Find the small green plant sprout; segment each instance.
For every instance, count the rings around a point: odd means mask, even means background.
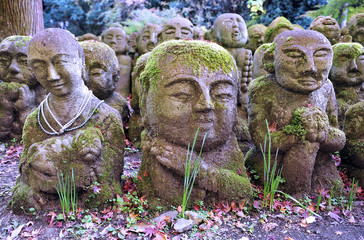
[[[60,173],[62,174],[57,173],[58,181],[58,186],[56,186],[56,188],[60,201],[62,208],[63,213],[65,217],[66,218],[71,211],[72,214],[76,214],[77,210],[77,202],[78,198],[77,196],[75,178],[73,168],[72,169],[71,174],[71,178],[66,172],[65,177],[63,173]]]
[[[19,141],[15,138],[14,138],[10,141],[14,144],[15,144]]]
[[[354,202],[355,200],[358,187],[358,181],[355,182],[355,178],[353,178],[353,179],[349,193],[348,198],[347,205],[346,209],[350,211],[351,211],[354,205]]]
[[[267,134],[265,135],[264,146],[260,145],[261,151],[263,155],[264,165],[264,176],[263,199],[263,205],[264,207],[269,205],[271,211],[273,210],[274,200],[275,191],[277,190],[279,185],[283,180],[281,176],[282,168],[277,172],[277,158],[279,149],[277,148],[274,161],[272,166],[271,145],[271,138],[267,118],[266,120]],[[268,141],[268,146],[266,145]]]
[[[201,166],[201,156],[204,144],[207,134],[206,132],[205,134],[202,143],[200,151],[191,173],[191,167],[192,158],[196,141],[198,136],[199,130],[199,128],[198,128],[195,135],[193,143],[191,149],[190,148],[190,142],[188,145],[186,160],[185,168],[184,183],[184,188],[182,206],[182,216],[184,219],[185,215],[184,215],[186,208],[187,204],[192,191],[195,180]]]
[[[317,200],[316,209],[316,213],[318,213],[320,208],[320,207],[323,197],[324,199],[331,196],[328,194],[329,190],[325,190],[324,188],[320,189],[319,189],[318,193],[319,191],[319,194]]]

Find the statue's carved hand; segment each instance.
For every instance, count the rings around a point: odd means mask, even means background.
[[[308,107],[304,109],[304,110],[301,114],[302,123],[305,128],[307,132],[306,137],[307,140],[311,142],[317,142],[321,143],[321,142],[325,141],[328,135],[329,127],[329,123],[328,119],[327,114],[317,107]]]
[[[35,96],[35,92],[28,87],[28,85],[23,84],[19,89],[19,96],[15,103],[15,106],[16,110],[21,111],[25,110],[23,109],[28,109],[34,107],[36,98]]]
[[[77,133],[74,137],[73,140],[74,146],[75,146],[79,149],[79,153],[82,161],[94,161],[98,159],[101,154],[102,150],[102,139],[100,136],[101,132],[98,128],[94,128],[97,132],[93,132],[90,130],[82,130]],[[100,131],[98,134],[97,130]]]

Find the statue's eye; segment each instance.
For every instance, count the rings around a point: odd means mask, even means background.
[[[144,35],[142,39],[144,41],[146,41],[150,39],[150,36],[148,35]]]
[[[314,54],[314,57],[325,57],[329,54],[329,50],[325,49],[319,49],[321,50],[317,50]]]
[[[174,28],[170,28],[166,30],[165,33],[168,34],[174,34],[175,33],[175,29]]]
[[[357,59],[357,60],[362,62],[363,60],[364,62],[364,55],[360,55]]]
[[[123,36],[119,35],[115,38],[118,40],[123,40],[124,39]]]
[[[100,77],[105,71],[103,69],[99,68],[95,68],[90,71],[90,76],[95,77]]]
[[[289,51],[285,51],[285,55],[292,58],[301,58],[303,57],[303,53],[301,51],[295,50],[287,50]]]

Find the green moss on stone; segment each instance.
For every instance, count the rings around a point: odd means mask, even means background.
[[[291,134],[295,135],[303,141],[305,140],[305,135],[308,133],[302,124],[302,119],[301,114],[303,111],[304,107],[300,107],[302,108],[298,108],[293,112],[293,116],[289,125],[283,127],[283,132],[287,134]]]
[[[333,58],[333,63],[335,64],[340,56],[347,56],[351,58],[355,59],[360,55],[364,53],[363,47],[361,44],[357,43],[353,42],[355,43],[339,43],[332,46],[334,55]]]
[[[286,28],[289,30],[294,30],[294,26],[293,25],[289,20],[284,17],[281,16],[272,21],[272,22],[268,27],[266,31],[264,43],[274,42],[273,41],[275,36],[274,32],[275,33],[281,28]]]

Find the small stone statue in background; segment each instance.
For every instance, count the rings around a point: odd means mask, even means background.
[[[103,42],[110,46],[114,50],[118,60],[120,69],[120,77],[117,83],[115,91],[125,98],[128,98],[131,91],[131,82],[132,62],[132,58],[127,55],[129,47],[128,44],[128,38],[127,33],[123,30],[121,26],[120,27],[116,26],[112,26],[105,30],[101,35],[102,42]]]
[[[267,26],[266,33],[264,39],[264,43],[269,43],[273,42],[274,38],[279,34],[285,31],[293,30],[295,29],[293,24],[287,19],[284,17],[280,16],[273,20],[268,27]]]
[[[78,198],[78,203],[90,207],[100,206],[107,200],[122,192],[121,177],[123,170],[124,137],[120,115],[117,111],[94,96],[84,83],[86,73],[83,50],[71,33],[63,29],[51,28],[40,32],[31,39],[28,48],[28,61],[40,84],[50,92],[37,109],[27,117],[23,134],[24,149],[20,161],[19,171],[20,175],[14,188],[12,198],[9,204],[14,211],[20,213],[22,208],[51,209],[59,208],[60,204],[57,192],[58,178],[62,173],[64,178],[74,172],[74,182]],[[99,192],[95,195],[93,186],[97,186]]]
[[[203,146],[201,168],[198,174],[191,196],[192,203],[202,201],[209,203],[224,200],[232,201],[250,198],[252,193],[249,181],[244,166],[244,156],[239,148],[233,130],[233,126],[237,116],[237,101],[238,83],[237,70],[234,60],[226,50],[216,44],[202,41],[175,41],[171,40],[161,44],[151,52],[145,68],[141,74],[140,81],[142,86],[141,103],[141,114],[145,128],[145,133],[142,139],[143,160],[138,174],[143,180],[138,182],[138,188],[141,193],[151,197],[147,201],[152,201],[158,198],[163,199],[164,204],[180,204],[183,193],[183,183],[188,143],[192,143],[198,128],[199,132],[193,154],[193,165],[202,146],[203,134],[208,134]]]
[[[140,140],[140,135],[144,127],[139,114],[140,113],[139,106],[139,96],[141,89],[139,79],[140,75],[144,69],[147,62],[149,58],[150,52],[148,52],[138,59],[133,70],[132,77],[132,93],[131,106],[135,112],[131,116],[129,122],[128,138],[136,144],[136,146],[139,146]],[[178,18],[173,18],[167,21],[164,25],[158,36],[158,42],[160,43],[171,40],[180,40],[193,39],[194,33],[194,26],[189,20],[185,18],[177,17]]]
[[[349,107],[354,104],[361,100],[364,100],[364,49],[362,45],[358,43],[340,43],[333,46],[333,52],[334,54],[332,67],[330,71],[329,78],[332,82],[334,87],[338,104],[338,114],[339,124],[342,130],[344,121],[344,116]]]
[[[341,153],[342,160],[352,166],[348,168],[348,173],[350,177],[354,178],[359,181],[359,186],[364,186],[364,100],[353,105],[349,108],[345,114],[344,131],[347,139],[346,144],[344,149]]]
[[[258,78],[267,74],[270,74],[264,69],[264,65],[262,61],[264,56],[265,52],[270,49],[272,43],[267,43],[263,44],[255,51],[253,59],[253,68],[252,75],[253,79],[254,79]]]
[[[25,36],[12,36],[3,40],[0,44],[0,79],[4,82],[0,82],[0,140],[5,140],[9,138],[21,139],[24,122],[29,113],[42,101],[45,95],[45,91],[38,82],[29,67],[27,61],[27,48],[31,37]]]
[[[360,13],[355,15],[349,20],[349,21],[346,27],[349,31],[349,33],[352,38],[352,42],[357,42],[361,44],[362,45],[364,45],[364,13]]]
[[[84,41],[92,40],[96,41],[100,41],[99,37],[91,33],[87,33],[81,36],[77,37],[77,39],[79,42]]]
[[[136,49],[138,53],[139,57],[140,56],[148,52],[152,51],[157,44],[158,42],[158,35],[161,31],[162,29],[163,28],[158,25],[150,23],[147,23],[140,32],[136,39]]]
[[[309,30],[313,30],[317,31],[321,33],[330,41],[331,45],[333,45],[337,43],[339,43],[341,34],[340,31],[340,27],[337,21],[333,18],[329,16],[319,16],[314,19],[309,28]]]
[[[244,47],[252,51],[253,54],[259,46],[260,46],[264,43],[264,39],[267,27],[261,24],[254,24],[248,28],[248,34],[249,38],[248,43]]]
[[[101,42],[91,41],[85,41],[80,43],[80,44],[83,49],[85,54],[86,72],[86,80],[85,84],[92,91],[95,96],[104,101],[109,105],[117,110],[120,114],[122,118],[123,122],[127,122],[129,113],[128,105],[126,99],[116,92],[114,91],[116,87],[115,86],[119,78],[119,65],[114,51],[107,45]]]
[[[255,151],[247,161],[247,165],[255,168],[263,180],[263,158],[258,145],[263,144],[268,130],[265,122],[267,118],[271,139],[271,152],[274,157],[277,149],[279,149],[277,160],[279,169],[283,166],[282,176],[286,181],[284,185],[285,192],[300,197],[304,194],[312,193],[321,188],[329,189],[335,184],[338,189],[342,189],[341,180],[330,153],[341,150],[345,143],[345,134],[338,129],[337,112],[337,104],[332,83],[327,79],[331,66],[333,55],[331,44],[325,36],[315,31],[307,30],[284,31],[276,37],[270,49],[264,54],[263,61],[267,70],[270,74],[254,80],[249,87],[249,128],[254,142],[257,147]]]

